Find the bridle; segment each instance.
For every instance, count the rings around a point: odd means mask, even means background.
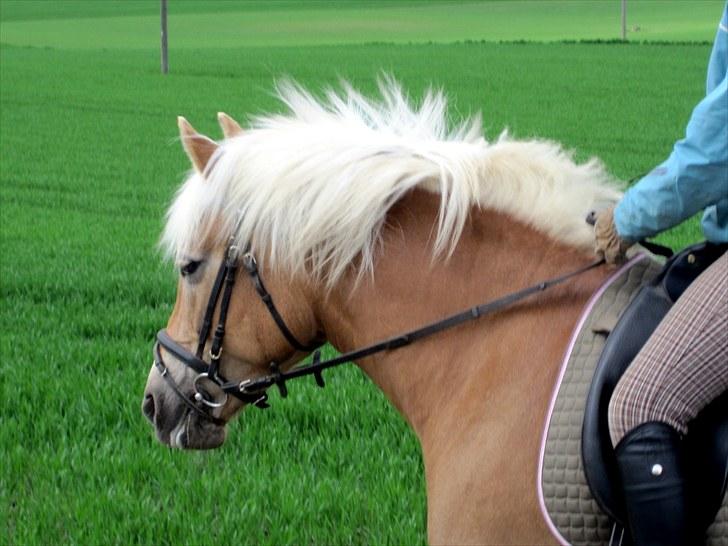
[[[208,412],[224,406],[228,399],[228,395],[232,395],[244,402],[262,409],[267,408],[267,394],[262,390],[251,391],[245,388],[246,382],[230,382],[220,374],[219,369],[228,311],[238,269],[238,248],[231,242],[228,246],[212,287],[199,333],[196,352],[192,353],[173,339],[165,329],[159,330],[154,350],[154,364],[161,375],[187,407],[216,424],[221,425],[225,422]],[[256,290],[282,334],[291,346],[300,351],[311,352],[321,345],[321,343],[304,344],[300,342],[289,329],[276,307],[260,276],[256,260],[247,248],[242,257],[242,265],[250,277]],[[161,354],[161,348],[167,350],[186,366],[197,372],[193,385],[195,390],[194,401],[185,394],[171,376]],[[212,326],[213,316],[219,300],[220,312],[208,355],[209,363],[203,359],[204,350]],[[215,400],[205,388],[205,382],[210,382],[220,389],[224,396],[223,400]]]
[[[377,353],[394,350],[453,327],[499,310],[602,265],[604,260],[600,259],[567,274],[547,280],[481,305],[476,306],[416,329],[324,361],[320,360],[319,342],[306,344],[299,342],[287,326],[275,305],[261,278],[256,260],[248,247],[239,259],[238,248],[230,241],[212,287],[199,334],[197,349],[194,354],[178,343],[163,329],[158,332],[154,350],[154,365],[164,379],[187,407],[202,417],[219,426],[226,424],[224,420],[214,416],[211,412],[227,403],[229,395],[261,409],[269,407],[266,390],[273,385],[277,386],[283,399],[288,395],[286,381],[313,374],[319,387],[324,387],[323,370],[346,363],[352,362]],[[276,362],[270,363],[270,374],[261,377],[239,381],[229,381],[220,374],[219,369],[228,311],[240,259],[256,290],[282,334],[291,346],[300,351],[309,352],[314,351],[311,364],[295,368],[283,373]],[[193,381],[194,393],[192,398],[185,393],[171,376],[162,358],[161,347],[198,374]],[[211,329],[213,316],[219,300],[220,306],[218,322],[213,334],[207,362],[202,357]],[[223,395],[218,397],[211,394],[214,389]]]

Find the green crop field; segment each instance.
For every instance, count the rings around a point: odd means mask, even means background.
[[[557,40],[613,40],[619,36],[619,1],[467,2],[214,2],[170,0],[170,75],[159,75],[158,1],[44,2],[0,0],[0,291],[0,381],[3,387],[0,420],[0,544],[420,544],[425,542],[425,486],[417,440],[377,389],[354,367],[329,372],[327,389],[321,392],[311,382],[293,383],[286,401],[274,394],[270,411],[247,410],[230,426],[228,441],[219,451],[174,452],[159,444],[139,410],[156,330],[165,324],[175,298],[175,273],[155,249],[165,210],[189,165],[177,139],[176,115],[183,114],[199,129],[217,138],[216,112],[225,111],[244,122],[247,116],[280,108],[270,93],[277,77],[289,75],[317,91],[344,78],[371,94],[382,71],[395,75],[416,99],[430,85],[444,88],[450,98],[454,120],[481,110],[488,138],[507,127],[518,137],[542,137],[561,141],[581,158],[598,155],[617,176],[627,181],[665,158],[704,91],[705,68],[723,1],[630,1],[630,43],[570,43]],[[659,238],[677,247],[701,238],[697,219]]]

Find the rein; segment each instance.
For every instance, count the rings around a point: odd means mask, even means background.
[[[256,260],[248,248],[243,256],[242,263],[256,290],[282,334],[293,348],[303,351],[314,351],[311,364],[296,368],[287,372],[280,371],[278,363],[270,363],[271,374],[253,379],[247,379],[239,382],[226,380],[219,372],[219,363],[225,331],[225,323],[238,266],[236,246],[230,245],[213,285],[200,332],[196,354],[192,353],[171,338],[164,328],[158,332],[155,347],[155,367],[187,406],[201,416],[220,426],[224,424],[223,420],[212,415],[210,411],[223,406],[230,395],[261,409],[269,407],[266,389],[276,384],[283,399],[288,393],[286,382],[296,378],[313,375],[319,388],[326,386],[321,372],[327,369],[379,353],[399,349],[420,340],[507,307],[534,294],[539,293],[598,267],[605,263],[603,258],[574,271],[539,283],[483,304],[475,306],[426,325],[321,362],[319,344],[303,344],[293,335],[275,306],[272,297],[265,287],[259,272]],[[184,364],[198,373],[194,381],[194,401],[181,390],[169,373],[163,361],[160,347],[165,349]],[[209,351],[210,363],[205,362],[202,357],[211,326],[214,311],[220,298],[220,314]],[[210,391],[217,391],[221,396],[213,396]]]
[[[241,391],[249,393],[265,389],[275,384],[279,389],[283,398],[287,395],[286,381],[309,375],[315,375],[318,386],[323,386],[322,371],[332,367],[351,362],[377,353],[399,349],[420,340],[502,309],[519,301],[582,274],[603,264],[605,260],[601,259],[572,272],[537,284],[483,304],[475,306],[432,323],[359,349],[354,350],[324,361],[320,361],[320,351],[314,354],[312,364],[287,372],[280,372],[275,363],[271,364],[272,374],[252,380],[247,380],[239,385]],[[230,388],[234,388],[231,383]]]

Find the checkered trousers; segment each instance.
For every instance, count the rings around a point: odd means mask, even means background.
[[[725,253],[690,285],[664,318],[618,383],[609,404],[609,424],[612,441],[615,446],[633,428],[651,421],[666,422],[684,435],[687,431],[687,424],[708,404],[728,389],[728,253]]]

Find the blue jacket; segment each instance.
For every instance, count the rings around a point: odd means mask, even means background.
[[[706,239],[713,242],[728,242],[728,5],[727,1],[717,32],[708,67],[706,96],[695,108],[687,125],[685,138],[676,142],[669,158],[627,191],[615,209],[614,222],[620,237],[626,240],[635,241],[654,235],[679,223],[701,210],[705,210],[702,221],[702,226]]]

